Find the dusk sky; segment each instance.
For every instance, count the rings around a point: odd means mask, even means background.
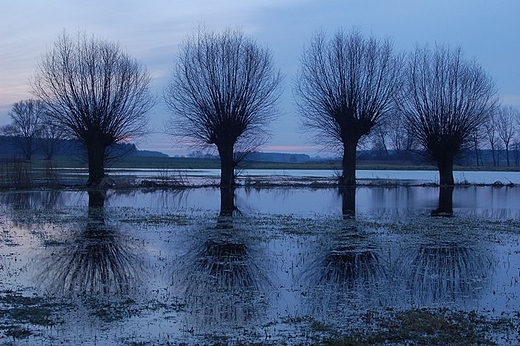
[[[171,155],[184,154],[193,148],[179,147],[176,140],[161,134],[164,120],[170,115],[162,99],[162,91],[167,81],[181,41],[201,24],[212,30],[239,27],[260,45],[268,46],[273,54],[274,62],[284,75],[284,93],[280,103],[280,116],[271,126],[272,138],[262,150],[297,153],[321,154],[318,147],[302,132],[292,93],[295,76],[302,51],[317,30],[324,29],[331,35],[339,28],[358,28],[366,35],[392,38],[397,51],[409,52],[417,45],[441,43],[452,47],[461,46],[468,59],[476,59],[494,79],[502,104],[520,108],[520,0],[514,0],[324,0],[274,0],[226,1],[194,0],[187,1],[155,0],[143,1],[71,0],[0,0],[0,127],[11,122],[7,114],[15,102],[32,97],[29,84],[41,54],[50,48],[60,32],[65,29],[71,35],[80,30],[101,39],[118,42],[128,53],[144,64],[153,77],[152,88],[158,96],[159,103],[150,113],[152,134],[136,142],[139,149],[158,150]]]

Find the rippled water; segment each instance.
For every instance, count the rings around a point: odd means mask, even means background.
[[[515,314],[520,307],[520,189],[516,187],[471,186],[454,188],[450,193],[453,218],[430,217],[431,212],[439,207],[439,188],[423,186],[362,187],[346,192],[331,188],[239,188],[230,194],[215,188],[171,190],[110,190],[105,193],[81,191],[0,192],[0,301],[3,311],[19,311],[0,315],[4,327],[0,341],[102,345],[137,343],[192,343],[224,340],[231,343],[257,341],[307,343],[313,338],[300,329],[302,321],[312,320],[346,331],[364,326],[364,317],[368,312],[395,309],[446,307],[456,310],[477,311],[496,316]],[[12,336],[16,330],[28,330],[30,335]]]

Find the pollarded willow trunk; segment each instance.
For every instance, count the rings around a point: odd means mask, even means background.
[[[339,183],[340,186],[356,186],[356,155],[357,141],[352,140],[348,140],[344,142],[343,146],[342,173]]]
[[[223,187],[231,187],[235,186],[235,162],[233,152],[233,144],[221,144],[217,146],[220,158],[221,169],[221,173],[220,186]]]
[[[441,160],[437,163],[439,171],[440,185],[443,186],[453,186],[454,184],[453,169],[454,162],[454,158],[450,157],[446,157]]]
[[[105,175],[104,167],[105,155],[105,151],[106,147],[100,143],[93,142],[87,144],[88,165],[89,174],[88,185],[96,186],[100,184],[103,179]]]

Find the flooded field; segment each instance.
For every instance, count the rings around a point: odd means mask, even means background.
[[[114,189],[106,191],[52,190],[0,192],[0,343],[18,345],[46,344],[103,345],[290,344],[431,344],[520,344],[520,188],[515,186],[459,186],[445,192],[434,186],[394,186],[361,186],[354,190],[302,187],[238,188],[233,191],[215,188],[153,189]],[[432,217],[438,211],[451,217]]]

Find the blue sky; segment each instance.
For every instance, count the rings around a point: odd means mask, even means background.
[[[341,27],[349,29],[357,26],[364,34],[393,38],[395,50],[410,51],[417,45],[441,43],[462,47],[468,59],[476,59],[495,80],[502,103],[520,108],[520,1],[516,0],[327,0],[251,0],[247,1],[215,0],[151,0],[147,1],[119,0],[59,0],[0,0],[0,126],[8,124],[10,120],[7,115],[14,102],[32,97],[30,93],[29,80],[36,68],[38,58],[50,47],[63,29],[75,34],[79,29],[99,38],[117,42],[131,55],[139,59],[153,75],[153,91],[159,95],[160,102],[150,113],[152,134],[136,142],[140,149],[159,150],[171,155],[183,154],[192,149],[180,146],[177,141],[162,134],[163,122],[170,114],[161,99],[162,89],[167,81],[180,42],[201,23],[211,30],[240,27],[259,44],[266,45],[271,49],[275,63],[285,76],[283,96],[280,103],[280,115],[271,128],[272,138],[262,150],[315,154],[324,154],[301,130],[292,95],[293,82],[303,48],[317,30],[323,29],[331,33]]]

